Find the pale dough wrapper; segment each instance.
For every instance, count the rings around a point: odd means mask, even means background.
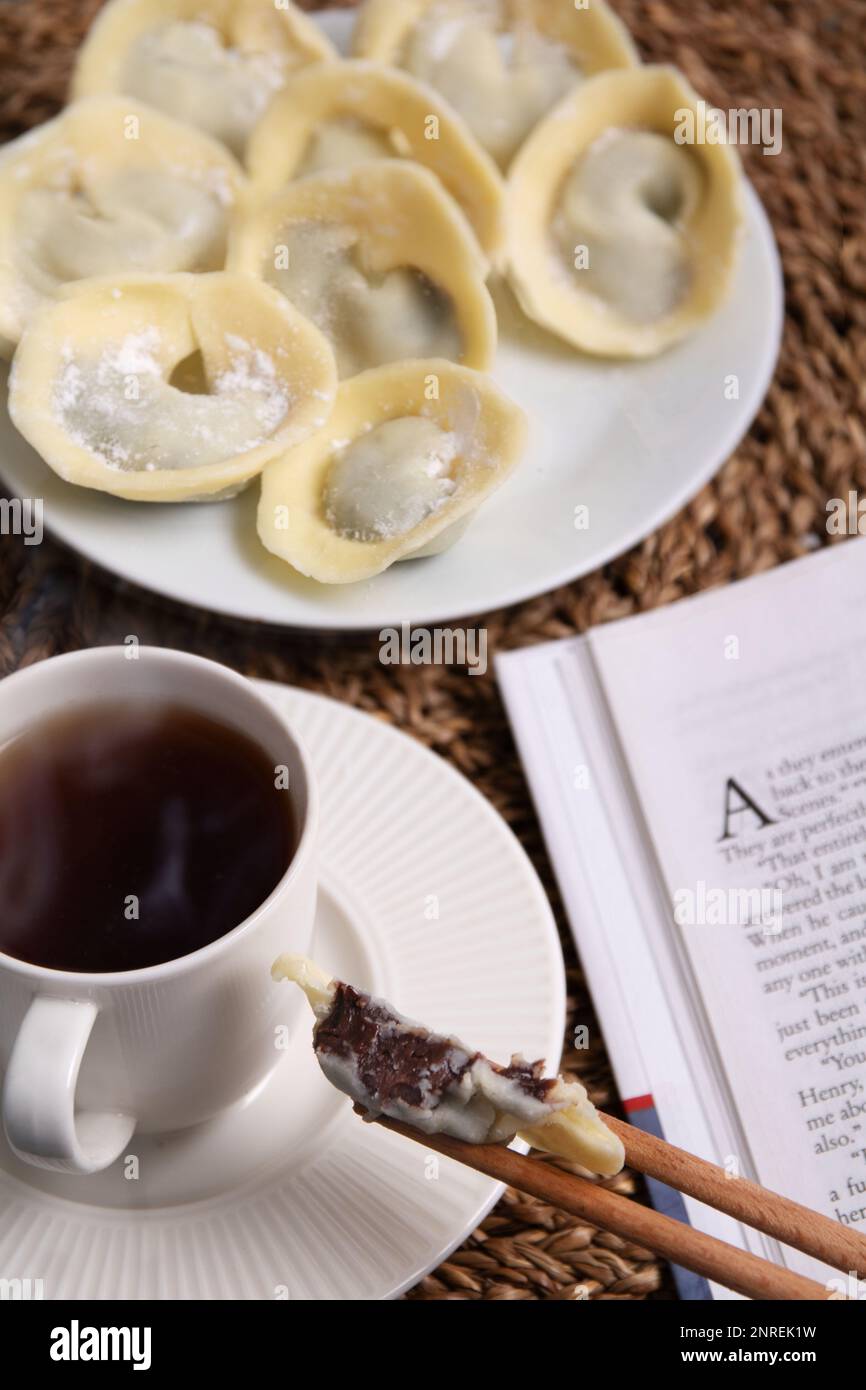
[[[681,144],[675,140],[684,113],[697,112],[697,95],[675,68],[660,66],[597,75],[564,100],[533,132],[511,167],[507,191],[509,224],[508,277],[527,316],[578,348],[596,355],[629,358],[651,357],[687,336],[714,313],[729,293],[740,245],[743,216],[743,183],[738,156],[729,145]]]
[[[602,70],[635,66],[640,61],[629,31],[602,0],[579,6],[571,0],[366,0],[359,14],[353,44],[356,55],[400,67],[439,90],[467,122],[477,139],[504,168],[530,131],[554,104],[582,79]]]
[[[288,0],[110,0],[96,19],[79,53],[71,91],[74,98],[112,93],[134,97],[207,132],[241,156],[250,133],[271,98],[291,73],[307,64],[335,59],[336,52],[319,27]]]
[[[34,314],[16,352],[10,377],[9,408],[14,425],[56,473],[69,482],[136,501],[171,502],[213,499],[233,495],[279,453],[322,426],[330,413],[336,389],[335,361],[326,339],[275,291],[252,277],[221,273],[97,278],[68,288]]]
[[[621,1170],[625,1157],[622,1142],[602,1121],[581,1083],[543,1077],[541,1065],[514,1056],[508,1066],[500,1066],[455,1038],[439,1035],[397,1014],[389,1004],[330,977],[308,958],[285,954],[272,967],[273,979],[294,981],[304,992],[315,1016],[313,1041],[317,1059],[327,1079],[375,1118],[383,1114],[427,1133],[445,1133],[470,1143],[508,1143],[517,1136],[537,1148],[576,1163],[599,1175],[612,1176]]]
[[[502,252],[505,237],[504,184],[496,164],[480,146],[459,114],[432,88],[391,67],[363,60],[310,66],[289,79],[253,132],[247,151],[247,167],[257,190],[273,194],[294,178],[349,165],[373,157],[409,158],[429,168],[462,208],[487,256],[496,264]]]
[[[445,357],[484,371],[495,354],[497,328],[494,306],[485,283],[487,262],[464,215],[433,174],[413,162],[383,159],[355,164],[348,169],[300,179],[269,199],[251,195],[235,213],[230,234],[228,267],[260,276],[279,289],[332,340],[341,380],[372,367],[412,358]]]
[[[522,455],[527,428],[523,412],[505,397],[488,377],[445,361],[430,360],[397,364],[362,373],[341,385],[333,412],[323,429],[270,464],[263,473],[258,518],[258,533],[265,547],[305,575],[324,583],[349,583],[371,578],[399,560],[434,554],[457,540],[476,509],[507,477]]]
[[[224,268],[229,214],[246,181],[239,165],[221,144],[133,100],[107,97],[77,102],[53,120],[6,146],[0,158],[0,354],[9,356],[30,314],[65,283],[98,275],[146,272],[206,271]]]

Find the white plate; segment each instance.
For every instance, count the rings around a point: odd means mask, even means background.
[[[52,474],[0,413],[0,474],[19,496],[44,498],[46,524],[55,536],[108,571],[165,596],[232,616],[301,628],[374,629],[399,623],[432,624],[518,602],[586,574],[638,542],[682,507],[718,469],[746,432],[763,399],[777,360],[783,316],[781,269],[771,229],[755,193],[748,188],[746,240],[732,295],[726,305],[702,330],[660,358],[645,363],[615,364],[582,357],[524,319],[507,289],[497,290],[501,342],[493,376],[531,418],[528,454],[511,479],[482,508],[463,541],[441,557],[398,564],[373,581],[349,586],[320,586],[301,577],[260,547],[255,530],[257,485],[229,504],[158,506],[136,505],[67,485]],[[325,29],[343,45],[352,17],[335,12],[322,16]],[[588,508],[589,529],[575,529],[575,508]],[[729,400],[733,378],[740,394]]]
[[[41,1280],[45,1299],[377,1299],[397,1296],[435,1266],[470,1233],[500,1194],[498,1184],[442,1158],[434,1177],[426,1149],[359,1120],[320,1074],[310,1046],[310,1020],[298,1028],[281,1063],[258,1091],[215,1121],[166,1139],[133,1138],[129,1150],[139,1158],[139,1178],[124,1178],[122,1163],[96,1177],[63,1177],[18,1164],[0,1139],[0,1269],[4,1279]],[[386,996],[409,1015],[456,1034],[505,1061],[515,1049],[556,1062],[561,1048],[565,994],[561,954],[549,905],[528,859],[505,824],[470,784],[422,746],[369,717],[322,697],[263,683],[263,689],[286,710],[310,749],[321,787],[323,884],[313,950],[324,966]]]

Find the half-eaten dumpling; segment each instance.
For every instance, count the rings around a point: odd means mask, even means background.
[[[241,156],[252,128],[290,73],[305,65],[337,56],[320,29],[288,0],[111,0],[98,16],[80,52],[73,82],[73,97],[120,92],[132,96],[209,133]]]
[[[387,1116],[429,1135],[444,1134],[474,1144],[509,1144],[517,1134],[535,1147],[609,1177],[621,1171],[626,1157],[622,1141],[601,1118],[579,1081],[544,1076],[544,1065],[514,1054],[507,1065],[498,1064],[452,1035],[438,1033],[399,1014],[386,1000],[372,996],[341,980],[333,979],[308,958],[285,954],[272,965],[272,978],[296,983],[305,993],[314,1015],[313,1044],[316,1058],[326,1078],[365,1112],[367,1120]]]
[[[676,70],[665,66],[599,74],[565,99],[533,133],[514,162],[508,182],[510,280],[527,315],[577,347],[599,355],[641,357],[656,354],[685,336],[719,307],[729,289],[736,260],[742,215],[740,162],[730,146],[678,143],[677,132],[685,129],[682,113],[696,111],[697,96]]]
[[[507,399],[488,377],[442,360],[391,365],[361,374],[340,387],[334,411],[324,429],[267,466],[263,476],[258,518],[259,535],[266,548],[306,575],[324,583],[346,583],[372,578],[399,560],[435,554],[457,539],[474,511],[514,468],[524,448],[526,426],[523,412]]]
[[[70,287],[35,313],[16,352],[10,379],[9,409],[14,425],[53,469],[67,481],[133,500],[178,502],[233,495],[271,459],[324,424],[336,392],[335,362],[326,339],[274,290],[249,276],[217,274],[98,278]]]
[[[502,166],[506,166],[532,128],[578,81],[601,70],[634,66],[639,59],[627,30],[602,0],[582,6],[566,0],[367,0],[359,17],[353,46],[357,55],[401,67],[439,90],[464,118],[480,142]]]
[[[356,60],[309,67],[291,78],[254,131],[248,149],[247,166],[258,190],[274,193],[294,178],[325,172],[375,158],[409,158],[429,168],[462,207],[485,252],[495,261],[504,241],[504,191],[500,173],[462,120],[433,89],[390,67]]]
[[[496,313],[485,285],[486,261],[463,214],[433,175],[413,162],[381,160],[353,165],[349,169],[299,180],[269,200],[250,200],[235,218],[230,238],[228,267],[260,275],[279,290],[326,334],[334,346],[341,379],[387,362],[412,358],[445,357],[482,370],[491,364],[496,344]]]
[[[155,111],[125,99],[97,98],[72,105],[59,117],[7,146],[0,162],[0,349],[8,356],[31,312],[65,283],[105,273],[201,271],[221,269],[225,262],[228,214],[245,181],[239,166],[221,145]]]

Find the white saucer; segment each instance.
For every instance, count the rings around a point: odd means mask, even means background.
[[[41,1280],[45,1299],[377,1299],[395,1296],[413,1285],[467,1236],[500,1194],[498,1185],[448,1160],[438,1160],[438,1176],[425,1149],[360,1121],[317,1070],[305,1021],[270,1078],[242,1103],[207,1125],[167,1137],[133,1138],[129,1152],[138,1158],[138,1178],[125,1177],[123,1163],[94,1178],[52,1175],[21,1164],[0,1144],[0,1270],[6,1279]],[[515,1049],[557,1063],[564,1020],[564,980],[560,950],[550,908],[527,857],[505,824],[471,785],[419,744],[373,719],[322,697],[263,683],[263,689],[288,712],[311,752],[321,788],[323,877],[313,952],[325,967],[392,999],[400,1009],[506,1060]]]
[[[698,333],[654,361],[617,364],[585,358],[525,320],[507,290],[497,292],[501,345],[492,375],[530,416],[530,439],[526,457],[504,487],[487,502],[458,546],[436,558],[398,564],[371,582],[342,586],[319,585],[300,576],[263,549],[254,530],[258,484],[231,503],[175,506],[133,504],[63,483],[23,441],[0,406],[0,474],[18,496],[43,499],[45,524],[55,536],[105,569],[170,598],[237,617],[306,629],[376,629],[401,623],[432,624],[509,605],[581,577],[637,543],[680,509],[714,474],[747,431],[762,402],[776,365],[783,317],[781,268],[772,232],[755,192],[749,187],[743,255],[730,300]],[[345,49],[353,15],[334,11],[319,16],[326,31]],[[587,508],[588,529],[575,529],[575,508]],[[731,400],[732,378],[737,378],[739,395]]]

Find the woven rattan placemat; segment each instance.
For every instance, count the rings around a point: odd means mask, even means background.
[[[647,59],[678,63],[706,99],[723,107],[781,107],[785,147],[776,158],[745,150],[746,168],[772,218],[785,263],[787,318],[781,365],[757,423],[734,456],[688,508],[639,547],[591,577],[513,609],[486,616],[490,651],[567,635],[771,567],[826,542],[825,502],[866,486],[866,15],[865,1],[760,0],[615,0]],[[159,601],[104,576],[51,542],[29,549],[13,538],[1,538],[0,548],[0,673],[78,647],[121,641],[127,634],[221,659],[245,673],[296,684],[336,697],[403,729],[451,762],[478,786],[512,826],[533,859],[557,908],[570,981],[571,1021],[590,1024],[591,1048],[565,1057],[598,1104],[615,1108],[618,1103],[603,1043],[562,916],[522,773],[492,676],[470,679],[459,669],[382,667],[374,639],[322,639],[259,629]],[[670,1274],[654,1257],[528,1198],[509,1192],[470,1240],[409,1296],[418,1299],[640,1299],[674,1297]],[[63,97],[71,59],[100,0],[0,0],[0,138],[8,138],[52,115]],[[644,1189],[626,1172],[610,1184],[645,1201]]]

